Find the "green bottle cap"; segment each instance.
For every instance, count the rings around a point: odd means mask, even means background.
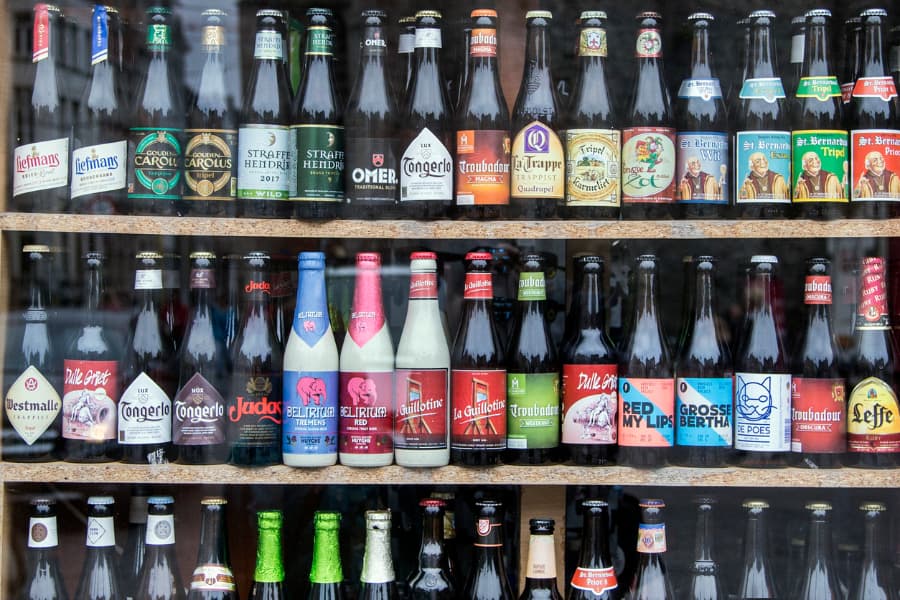
[[[343,581],[342,565],[340,556],[339,533],[341,516],[339,512],[317,511],[314,517],[314,525],[315,529],[312,564],[310,574],[310,582],[321,584],[335,584]]]
[[[277,583],[284,581],[284,571],[281,548],[281,532],[283,520],[282,511],[261,511],[257,512],[258,528],[257,557],[253,581],[261,583]]]

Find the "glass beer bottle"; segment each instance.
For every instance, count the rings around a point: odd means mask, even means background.
[[[453,600],[457,599],[456,586],[448,570],[448,562],[444,544],[444,513],[445,503],[442,499],[428,498],[419,503],[423,516],[423,535],[419,554],[418,567],[410,579],[410,599],[415,600]]]
[[[850,594],[850,600],[896,600],[898,591],[894,588],[890,570],[882,559],[884,551],[880,541],[884,536],[887,506],[880,502],[865,502],[859,505],[859,510],[864,514],[864,545],[863,558],[857,584]]]
[[[146,542],[147,546],[146,555],[137,589],[134,595],[135,600],[185,600],[184,587],[179,572],[175,548],[174,498],[170,496],[150,496],[148,500],[148,516]]]
[[[238,600],[239,598],[229,558],[226,519],[227,500],[220,497],[206,497],[201,500],[201,516],[200,539],[196,565],[191,578],[187,600]]]
[[[832,508],[831,504],[827,502],[810,502],[805,506],[809,513],[809,527],[806,542],[806,565],[802,578],[798,582],[795,592],[791,597],[800,600],[839,600],[843,597],[838,580],[837,571],[833,562],[831,533],[828,515]]]
[[[309,577],[310,587],[308,600],[343,600],[342,590],[343,575],[341,559],[339,536],[341,514],[337,512],[316,511],[314,515],[314,533],[312,562]]]
[[[397,589],[390,542],[391,520],[391,512],[387,510],[371,510],[365,512],[366,537],[361,576],[361,589],[359,595],[360,600],[397,600]]]
[[[492,500],[476,500],[476,534],[473,566],[470,570],[467,581],[461,596],[463,600],[514,600],[506,573],[503,531],[503,506],[500,502]]]
[[[715,560],[713,550],[714,526],[713,515],[716,499],[707,497],[696,498],[697,512],[695,533],[694,560],[690,567],[690,581],[689,596],[690,600],[727,600],[724,592],[721,579],[719,563]]]
[[[87,499],[86,547],[81,573],[73,600],[123,600],[132,592],[123,590],[119,576],[119,568],[116,550],[114,516],[114,498],[110,496],[92,496]]]
[[[282,554],[282,537],[283,515],[279,510],[257,511],[257,526],[258,530],[256,560],[249,600],[286,600],[283,585],[285,575]]]
[[[57,549],[58,545],[58,534],[55,501],[48,498],[38,497],[31,501],[31,513],[28,523],[28,538],[24,576],[20,593],[16,596],[16,600],[69,600],[60,572]]]
[[[737,597],[741,600],[752,600],[775,599],[779,597],[773,576],[774,571],[770,563],[768,544],[767,517],[769,506],[767,502],[760,500],[745,500],[743,506],[747,513],[744,539],[743,544],[743,557]]]
[[[667,550],[665,523],[662,519],[662,511],[666,505],[661,499],[642,499],[640,503],[641,517],[638,533],[637,550],[639,554],[639,561],[634,580],[631,585],[629,599],[634,600],[674,600],[675,596],[672,589],[663,556]]]
[[[608,502],[600,500],[583,500],[581,506],[584,520],[582,529],[581,548],[576,568],[567,587],[566,600],[618,600],[624,591],[617,581],[609,546],[609,527],[610,515]]]

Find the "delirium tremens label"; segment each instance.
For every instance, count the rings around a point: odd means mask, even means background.
[[[337,371],[299,371],[285,370],[283,388],[284,414],[282,437],[284,454],[331,454],[337,452],[338,442],[339,377]]]

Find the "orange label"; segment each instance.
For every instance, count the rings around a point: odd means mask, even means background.
[[[470,57],[497,57],[497,33],[496,29],[490,28],[476,28],[471,31],[470,48]]]
[[[511,146],[509,132],[504,130],[463,130],[457,132],[457,175],[456,202],[458,206],[487,205],[505,205],[509,204],[510,186],[510,154]]]
[[[861,201],[885,199],[895,201],[900,199],[900,131],[883,129],[852,130],[851,137],[851,192],[853,201]]]
[[[588,591],[598,596],[607,591],[614,590],[618,588],[615,572],[613,567],[598,569],[593,569],[578,567],[572,577],[571,584],[572,588]]]

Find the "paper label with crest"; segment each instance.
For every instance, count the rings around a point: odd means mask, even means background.
[[[8,390],[4,403],[7,418],[16,432],[27,445],[32,445],[54,423],[62,408],[62,402],[57,392],[43,374],[35,366],[30,365],[22,373]]]

